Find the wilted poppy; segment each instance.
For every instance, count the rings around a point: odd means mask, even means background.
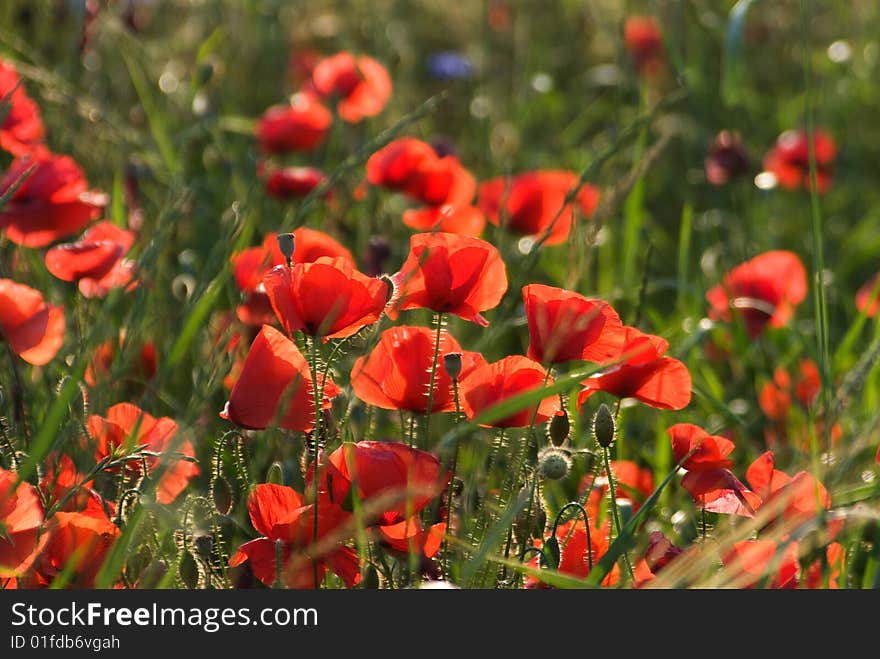
[[[231,390],[229,399],[220,415],[245,429],[263,429],[275,423],[280,427],[291,430],[307,432],[313,429],[315,418],[315,397],[309,365],[294,342],[269,325],[264,325],[252,343],[240,373]],[[331,399],[341,392],[331,380],[323,380],[324,399],[321,406],[329,408]]]
[[[774,146],[765,157],[763,163],[764,169],[774,175],[779,185],[787,189],[810,188],[810,141],[807,132],[802,130],[787,130],[779,136]],[[832,136],[825,129],[817,128],[813,134],[813,148],[815,153],[817,184],[818,192],[823,193],[830,189],[833,173],[833,166],[837,153],[837,145]]]
[[[20,156],[41,147],[45,131],[37,104],[28,96],[23,86],[19,86],[20,80],[13,64],[0,59],[0,99],[5,99],[9,104],[5,117],[0,125],[0,147],[15,156]]]
[[[668,342],[660,337],[644,333],[634,327],[624,326],[624,338],[619,354],[614,358],[623,360],[618,364],[586,379],[578,396],[578,408],[582,407],[586,400],[597,391],[604,391],[620,398],[632,397],[654,408],[677,410],[687,406],[691,398],[691,378],[688,369],[681,361],[663,355],[669,347]]]
[[[384,331],[370,354],[356,359],[351,371],[351,382],[354,395],[366,403],[385,409],[410,411],[422,414],[426,414],[435,346],[434,331],[426,327],[398,326]],[[452,380],[446,370],[443,359],[439,358],[437,362],[431,408],[432,413],[454,411]],[[462,353],[462,370],[459,377],[465,377],[472,368],[485,361],[479,353],[463,352],[458,342],[448,332],[440,331],[439,356],[452,352]]]
[[[734,131],[722,130],[715,138],[710,147],[704,162],[705,171],[707,179],[713,185],[720,186],[747,173],[749,166],[749,158],[739,134]]]
[[[511,397],[541,389],[545,382],[552,383],[552,378],[548,378],[545,369],[538,363],[524,356],[512,355],[495,362],[476,366],[460,383],[464,410],[468,418],[472,420],[495,405]],[[542,399],[538,405],[525,405],[520,409],[503,418],[484,425],[486,427],[527,427],[533,422],[544,423],[560,409],[560,403],[557,395],[551,395]]]
[[[624,22],[624,44],[640,74],[650,77],[655,76],[662,72],[665,60],[662,31],[659,24],[655,18],[650,16],[629,16]]]
[[[388,286],[383,280],[367,276],[355,269],[346,258],[319,257],[315,262],[276,266],[263,276],[262,282],[276,315],[289,336],[299,329],[311,336],[320,336],[326,338],[347,338],[380,319],[388,297]]]
[[[156,500],[162,504],[171,504],[187,486],[190,480],[200,473],[199,466],[192,461],[195,455],[191,442],[187,440],[181,441],[175,437],[178,431],[178,424],[169,417],[156,418],[131,403],[120,403],[109,408],[104,417],[93,415],[88,417],[86,424],[90,439],[94,444],[95,459],[99,461],[107,456],[124,457],[143,447],[148,451],[156,454],[126,461],[125,471],[133,475],[141,474],[145,462],[150,474],[158,477]]]
[[[5,194],[31,167],[35,167],[13,194],[0,213],[0,228],[13,243],[28,247],[37,248],[46,246],[56,240],[76,234],[91,221],[97,218],[107,201],[105,196],[88,190],[88,185],[82,171],[72,158],[43,151],[15,159],[0,183],[0,195]]]
[[[6,579],[22,575],[31,567],[45,542],[46,538],[40,536],[40,529],[43,522],[43,508],[37,491],[30,483],[19,482],[17,474],[0,468],[0,578]]]
[[[353,484],[357,489],[357,495],[369,514],[371,523],[386,524],[396,524],[418,513],[443,490],[449,475],[442,477],[439,459],[430,453],[409,446],[400,442],[361,441],[356,443],[345,443],[329,455],[325,465],[321,465],[322,490],[327,492],[332,502],[342,504],[352,496],[351,489]]]
[[[332,122],[332,113],[313,95],[300,93],[294,96],[289,105],[275,105],[266,110],[257,123],[256,134],[261,149],[266,153],[279,154],[294,151],[308,151],[317,147],[324,139]]]
[[[572,291],[538,284],[529,284],[522,289],[530,340],[527,354],[530,358],[542,363],[562,363],[574,360],[605,362],[620,354],[625,334],[620,318],[611,305],[601,299],[591,299]]]
[[[14,352],[27,362],[36,365],[44,365],[54,357],[63,343],[65,324],[63,307],[51,305],[45,302],[41,293],[27,286],[8,279],[0,279],[0,328],[3,337],[9,344]]]
[[[77,242],[57,245],[48,250],[45,257],[45,264],[50,273],[65,281],[77,281],[81,292],[87,297],[103,297],[113,288],[127,286],[129,291],[136,284],[132,282],[135,263],[122,259],[134,242],[135,234],[131,231],[119,227],[108,221],[102,221],[91,226]]]
[[[749,336],[755,339],[767,325],[774,328],[785,326],[793,317],[795,308],[805,299],[807,292],[806,271],[799,257],[793,252],[778,250],[763,253],[737,266],[724,276],[723,283],[707,291],[706,297],[711,307],[710,318],[731,321],[733,312],[742,318]]]
[[[478,204],[491,223],[504,228],[518,235],[527,236],[550,245],[564,243],[568,236],[574,219],[574,204],[584,217],[590,217],[598,206],[599,192],[595,187],[585,183],[580,187],[571,203],[565,203],[568,196],[579,184],[579,177],[571,171],[544,170],[527,172],[509,178],[501,177],[482,182],[478,190]]]
[[[735,543],[731,549],[722,555],[722,561],[732,581],[740,588],[753,588],[761,584],[766,588],[779,589],[796,588],[800,571],[797,543],[792,542],[785,545],[765,540],[746,540]]]
[[[392,90],[391,78],[384,66],[374,59],[366,55],[356,56],[348,52],[341,52],[317,62],[312,72],[312,85],[315,91],[325,99],[338,99],[337,112],[342,119],[351,123],[357,123],[366,118],[375,116],[382,112],[391,96]]]
[[[258,484],[252,492],[248,501],[249,516],[254,527],[263,537],[242,544],[229,561],[229,566],[235,567],[249,560],[255,576],[266,585],[273,586],[279,573],[287,588],[314,588],[319,585],[328,568],[342,578],[349,587],[356,585],[360,579],[359,561],[355,551],[341,544],[348,537],[337,537],[338,543],[333,550],[319,555],[313,545],[326,539],[343,533],[343,527],[352,516],[340,507],[325,500],[307,505],[299,493],[289,487],[273,484]],[[281,541],[281,566],[276,565],[276,541]],[[318,526],[316,537],[314,528],[316,506]],[[319,580],[315,584],[315,571]]]
[[[68,578],[64,587],[73,588],[91,589],[95,587],[95,580],[104,563],[111,548],[121,534],[119,528],[104,515],[76,512],[56,512],[48,522],[48,541],[38,566],[40,580],[49,586],[61,574]]]
[[[280,168],[271,168],[265,176],[266,191],[270,196],[284,200],[303,198],[325,180],[322,172],[314,167],[282,167]]]
[[[498,306],[507,288],[507,278],[505,265],[497,249],[489,243],[476,238],[446,233],[422,233],[411,236],[409,253],[400,270],[392,276],[396,290],[386,313],[395,320],[399,311],[426,307],[440,313],[450,313],[485,327],[489,323],[479,312]]]

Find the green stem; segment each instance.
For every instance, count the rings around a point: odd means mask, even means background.
[[[450,576],[451,564],[451,558],[449,554],[448,538],[450,534],[453,503],[453,492],[455,485],[459,448],[459,439],[456,437],[451,468],[451,473],[448,487],[446,509],[446,525],[443,549],[444,561],[444,578],[448,580]],[[452,381],[456,418],[457,422],[461,417],[461,412],[458,385],[458,381],[455,377]]]
[[[436,326],[432,366],[431,369],[426,410],[425,431],[425,447],[429,446],[430,442],[430,422],[433,406],[434,389],[435,385],[439,354],[442,328],[443,326],[443,313],[437,313],[435,319]]]
[[[318,369],[317,364],[318,352],[317,348],[318,338],[314,335],[311,339],[311,349],[310,368],[311,366],[315,417],[313,433],[313,495],[314,517],[313,524],[313,543],[317,547],[319,526],[318,513],[319,482],[320,478],[318,465],[319,457],[319,448],[321,433],[322,412],[321,403],[321,394],[318,383]],[[318,559],[313,556],[313,576],[315,589],[320,589]]]
[[[619,537],[622,531],[622,526],[620,520],[616,499],[616,492],[615,481],[610,464],[609,451],[608,447],[603,447],[604,460],[609,487],[609,492],[613,517],[616,529],[616,537]],[[631,580],[634,580],[634,573],[627,553],[623,552],[624,562]]]

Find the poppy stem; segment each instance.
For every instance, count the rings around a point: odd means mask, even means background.
[[[585,524],[587,543],[587,557],[589,570],[593,570],[592,542],[591,537],[591,533],[588,516],[585,507],[576,501],[571,501],[563,506],[557,514],[552,528],[551,537],[556,536],[557,528],[564,513],[570,508],[576,508],[582,514]],[[566,537],[566,542],[570,535]]]
[[[30,439],[24,400],[24,390],[16,356],[12,349],[8,340],[4,340],[8,357],[10,361],[13,377],[12,388],[12,395],[14,407],[15,421],[17,427],[24,442],[25,450],[29,450]],[[2,335],[2,330],[0,330],[0,339],[6,339]]]
[[[433,405],[434,390],[438,365],[441,336],[443,325],[443,313],[437,313],[434,320],[436,326],[433,357],[432,365],[431,369],[426,410],[425,431],[425,446],[430,445],[430,421]]]
[[[318,515],[319,477],[318,467],[322,417],[321,400],[321,393],[318,386],[318,351],[317,346],[318,338],[314,335],[311,339],[311,354],[310,365],[312,373],[312,383],[314,398],[314,409],[315,417],[313,433],[313,480],[314,484],[313,495],[314,516],[313,525],[313,544],[317,546],[319,525]],[[320,589],[318,561],[316,557],[312,557],[314,585],[315,589]]]
[[[610,463],[609,450],[607,447],[603,447],[604,460],[608,482],[612,513],[618,538],[622,531],[622,527],[616,500],[616,490],[615,481]],[[634,573],[627,552],[623,552],[623,557],[630,579],[634,581]]]
[[[449,580],[451,568],[451,557],[449,554],[449,544],[448,539],[450,535],[453,503],[453,494],[455,486],[455,482],[459,450],[459,438],[456,437],[452,460],[450,477],[448,487],[446,507],[446,523],[443,552],[444,558],[444,579]],[[455,415],[456,423],[461,417],[461,413],[458,384],[458,377],[452,379],[453,392],[455,408]]]

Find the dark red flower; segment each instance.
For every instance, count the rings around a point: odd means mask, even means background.
[[[280,332],[269,325],[264,325],[252,344],[230,393],[229,399],[220,415],[243,428],[254,429],[263,429],[273,425],[291,430],[307,432],[313,430],[315,417],[314,393],[309,365],[294,343]],[[340,393],[339,388],[328,378],[323,383],[324,398],[321,406],[329,408],[331,399]]]
[[[81,292],[87,297],[104,297],[112,288],[127,286],[129,291],[137,284],[132,282],[134,262],[122,260],[124,256],[132,246],[135,236],[133,232],[116,226],[110,222],[102,221],[91,226],[77,242],[57,245],[48,250],[45,257],[45,264],[50,273],[65,281],[77,281]]]
[[[439,313],[450,313],[485,327],[489,323],[479,312],[498,306],[507,288],[506,268],[497,249],[489,243],[476,238],[446,233],[420,233],[410,237],[410,251],[400,270],[392,278],[395,284],[395,291],[387,312],[390,318],[396,319],[398,311],[427,307]]]
[[[589,299],[575,292],[539,284],[529,284],[522,289],[530,340],[527,356],[539,362],[556,364],[574,360],[605,362],[620,354],[625,335],[625,331],[618,315],[608,302],[598,299]]]
[[[709,150],[704,163],[707,180],[713,185],[720,186],[747,173],[749,168],[749,159],[741,138],[737,132],[733,131],[722,130],[715,138]]]
[[[327,568],[342,578],[350,588],[361,580],[357,552],[341,544],[351,535],[344,529],[352,515],[339,506],[323,500],[318,503],[306,504],[299,493],[289,487],[273,484],[258,484],[251,494],[248,503],[249,516],[254,527],[263,537],[242,544],[229,561],[229,566],[235,567],[249,560],[255,576],[266,585],[273,586],[279,573],[288,588],[315,588],[322,581]],[[315,545],[335,538],[334,549],[319,554]],[[281,541],[281,567],[276,566],[276,541]],[[315,508],[317,504],[318,536],[314,532]],[[317,561],[318,584],[315,583],[315,566],[312,561]]]
[[[668,342],[660,337],[644,333],[633,327],[624,326],[624,338],[620,352],[615,358],[623,360],[618,364],[585,380],[577,402],[579,410],[591,395],[597,391],[604,391],[620,398],[633,397],[650,406],[661,409],[681,410],[689,404],[691,397],[691,377],[687,368],[681,361],[663,355],[669,347]]]
[[[734,268],[724,276],[723,283],[709,290],[706,296],[711,307],[710,318],[731,321],[732,310],[742,318],[749,336],[755,339],[767,325],[776,328],[785,326],[793,317],[795,308],[805,299],[807,292],[806,270],[798,256],[790,251],[767,251]]]
[[[159,455],[127,461],[125,470],[133,474],[141,474],[144,461],[150,474],[159,474],[159,480],[157,485],[156,500],[162,504],[172,503],[187,486],[190,480],[200,473],[199,467],[191,460],[195,455],[191,441],[177,439],[178,424],[169,417],[156,418],[131,403],[121,403],[108,408],[105,418],[95,414],[88,417],[86,424],[89,436],[83,438],[84,445],[94,445],[95,459],[99,461],[108,456],[126,456],[143,446],[148,451]]]
[[[351,383],[354,395],[366,403],[385,409],[410,411],[423,414],[427,411],[428,396],[435,343],[434,331],[426,327],[398,326],[384,331],[375,347],[368,356],[357,358],[351,371]],[[462,353],[462,370],[460,378],[464,378],[471,369],[485,361],[479,353],[462,351],[458,342],[448,332],[442,331],[431,408],[432,413],[455,411],[452,381],[444,366],[442,355],[452,352]]]
[[[439,459],[431,454],[399,442],[360,441],[356,443],[345,443],[329,455],[325,465],[321,466],[322,491],[326,491],[332,502],[342,504],[352,496],[351,489],[354,484],[357,489],[357,496],[369,512],[370,521],[381,525],[396,524],[418,513],[442,492],[449,475],[442,474]]]
[[[528,236],[536,240],[544,238],[544,244],[553,245],[565,242],[568,237],[574,218],[573,204],[584,217],[590,217],[598,205],[599,191],[589,184],[582,185],[572,203],[565,205],[566,198],[579,183],[579,178],[574,172],[546,170],[526,172],[510,178],[501,177],[482,182],[478,190],[478,204],[491,223],[504,228],[518,235]]]
[[[321,171],[313,167],[284,167],[271,169],[266,178],[266,190],[269,195],[279,199],[286,200],[304,197],[325,180]]]
[[[29,363],[36,365],[44,365],[54,357],[63,343],[65,324],[63,307],[47,304],[40,292],[27,286],[8,279],[0,279],[0,332],[16,354]]]
[[[342,120],[352,123],[357,123],[368,117],[373,117],[382,112],[391,96],[392,90],[392,82],[387,70],[376,60],[368,56],[355,56],[348,52],[341,52],[317,62],[312,72],[312,85],[317,93],[326,99],[338,98],[337,111]]]
[[[512,355],[493,363],[480,365],[470,371],[467,377],[462,379],[460,385],[464,410],[468,418],[473,420],[481,413],[511,397],[543,388],[545,382],[552,383],[552,377],[548,379],[545,369],[538,363],[524,356]],[[484,427],[525,427],[530,425],[533,419],[536,424],[545,422],[561,408],[558,395],[550,395],[539,402],[538,406],[527,406],[502,419],[484,425]]]
[[[351,336],[379,319],[386,304],[388,285],[381,279],[369,277],[356,270],[346,258],[319,257],[315,262],[276,266],[263,276],[262,282],[276,315],[289,336],[299,329],[312,336],[320,336],[326,338],[345,338]]]
[[[659,24],[655,18],[650,16],[631,16],[626,19],[624,26],[624,42],[636,68],[642,75],[653,77],[662,72],[665,61],[665,57],[662,32]]]
[[[658,574],[685,551],[677,547],[659,531],[654,531],[650,533],[649,545],[645,555],[645,560],[649,568],[654,575]]]
[[[324,139],[332,122],[332,113],[311,94],[296,94],[289,105],[278,105],[268,108],[257,122],[256,135],[262,150],[267,153],[278,154],[294,151],[308,151],[317,147]]]
[[[48,541],[38,566],[40,582],[50,585],[56,577],[70,572],[65,588],[94,589],[95,580],[111,548],[121,534],[119,528],[104,515],[76,512],[56,512],[48,522]]]
[[[106,196],[89,191],[87,182],[82,171],[72,158],[43,151],[15,159],[0,183],[0,195],[5,194],[31,166],[36,166],[14,193],[0,213],[0,227],[11,241],[19,245],[35,248],[44,247],[55,241],[75,234],[98,216],[106,202]]]
[[[20,156],[42,147],[42,142],[45,132],[38,106],[27,94],[23,86],[19,86],[20,80],[13,64],[0,59],[0,99],[7,99],[10,104],[0,127],[0,147],[15,156]]]
[[[765,588],[782,589],[796,588],[800,571],[797,543],[792,542],[782,547],[777,543],[769,540],[746,540],[735,543],[731,549],[722,555],[722,561],[733,583],[740,588],[754,588],[763,582]]]
[[[765,170],[774,174],[779,185],[787,189],[810,188],[810,173],[809,160],[810,140],[805,130],[787,130],[779,136],[774,146],[765,157],[763,164]],[[833,173],[833,167],[837,152],[836,142],[828,132],[818,127],[813,133],[813,147],[815,152],[817,183],[817,188],[820,193],[827,192],[831,185]]]
[[[40,530],[43,523],[43,508],[36,488],[25,482],[19,482],[17,474],[0,468],[0,578],[7,579],[23,575],[31,567],[45,544],[46,536],[40,537]]]

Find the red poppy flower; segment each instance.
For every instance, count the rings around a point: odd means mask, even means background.
[[[825,551],[825,557],[829,568],[827,588],[832,589],[839,589],[844,586],[840,578],[845,566],[846,553],[841,543],[833,542],[828,545]],[[817,559],[806,569],[804,586],[809,589],[816,589],[825,588],[822,560]]]
[[[674,560],[685,552],[681,548],[677,547],[659,531],[654,531],[650,533],[649,545],[645,555],[645,560],[649,568],[654,575],[658,574],[670,564]]]
[[[451,233],[467,236],[478,237],[482,234],[485,226],[485,217],[479,209],[471,205],[459,206],[448,205],[431,206],[415,209],[406,209],[403,214],[403,222],[406,226],[423,232],[432,231]]]
[[[428,395],[435,343],[434,331],[426,327],[398,326],[384,331],[375,347],[369,355],[357,358],[351,371],[351,381],[353,393],[364,402],[384,409],[403,410],[424,414],[427,410]],[[452,380],[446,370],[442,359],[438,359],[432,399],[432,413],[455,411]],[[457,341],[447,332],[441,331],[439,355],[453,352],[462,354],[462,364],[461,379],[477,365],[486,362],[479,353],[462,351]]]
[[[329,455],[326,464],[322,466],[323,491],[327,491],[332,502],[342,505],[349,498],[352,484],[356,484],[358,497],[367,509],[378,507],[371,516],[380,525],[395,524],[417,514],[443,490],[448,476],[442,477],[439,459],[431,454],[399,442],[362,441],[355,443],[345,443]]]
[[[638,511],[642,504],[654,491],[654,482],[653,473],[650,469],[644,468],[631,461],[624,460],[610,462],[615,481],[617,499],[626,499],[632,503],[633,512]],[[590,492],[585,507],[589,516],[594,519],[599,515],[601,504],[609,489],[608,479],[603,470],[603,475],[598,477]],[[583,496],[589,488],[593,480],[592,474],[586,474],[581,481],[579,490]]]
[[[589,378],[583,382],[584,387],[578,395],[579,410],[588,398],[597,391],[604,391],[620,398],[633,397],[650,406],[661,409],[679,410],[687,406],[691,398],[691,378],[687,368],[681,361],[662,355],[668,348],[668,342],[660,337],[644,333],[636,328],[625,326],[622,347],[616,359],[624,359],[621,363]]]
[[[564,205],[566,197],[578,184],[579,178],[574,172],[546,170],[526,172],[510,178],[500,177],[480,183],[478,194],[478,204],[492,224],[503,227],[516,234],[531,237],[538,240],[546,236],[544,244],[550,245],[561,244],[567,239],[574,217],[573,204]],[[573,200],[583,217],[590,217],[598,205],[599,191],[589,184],[584,184]]]
[[[280,332],[269,325],[264,325],[252,344],[225,406],[220,416],[231,421],[240,427],[251,429],[264,429],[277,420],[278,427],[296,431],[310,432],[313,428],[315,416],[314,393],[309,365],[294,343]],[[324,398],[321,407],[329,408],[331,399],[340,393],[339,388],[329,379],[323,382]]]
[[[858,290],[856,294],[855,301],[856,307],[859,312],[863,312],[867,317],[872,318],[877,314],[878,309],[880,309],[880,288],[877,287],[880,282],[880,273],[877,273],[864,283]]]
[[[595,567],[609,548],[608,530],[591,526],[590,530],[589,543],[587,536],[586,527],[583,520],[565,522],[556,528],[556,536],[560,550],[560,561],[557,569],[559,573],[584,580],[590,573],[590,562]],[[602,586],[613,586],[618,582],[620,571],[617,564],[602,581]],[[525,588],[541,588],[541,581],[536,577],[530,575],[525,578]],[[538,558],[534,557],[530,562],[532,567],[538,567]],[[536,541],[536,547],[541,545]]]
[[[266,177],[266,190],[269,195],[279,199],[286,200],[304,197],[325,180],[321,171],[313,167],[284,167],[282,168],[273,168]]]
[[[460,383],[464,411],[469,419],[473,419],[481,413],[508,398],[542,388],[546,378],[547,384],[552,383],[553,379],[547,377],[546,370],[539,364],[524,356],[512,355],[493,363],[480,365],[473,369]],[[523,427],[531,425],[533,417],[536,424],[545,422],[560,409],[559,396],[552,395],[541,400],[537,407],[537,413],[534,406],[522,409],[502,419],[484,425],[484,427]]]
[[[678,464],[691,450],[695,451],[682,463],[682,468],[689,471],[710,471],[718,469],[726,469],[732,466],[733,462],[726,457],[732,452],[735,446],[732,441],[722,436],[710,435],[700,427],[690,423],[679,423],[670,427],[667,432],[670,434],[673,452],[673,461]]]
[[[95,587],[95,579],[114,543],[121,534],[120,529],[105,516],[76,512],[56,512],[49,521],[48,527],[49,539],[39,564],[40,579],[50,585],[54,579],[68,570],[73,570],[66,584],[67,588],[91,589]]]
[[[822,510],[831,509],[831,498],[825,486],[807,471],[801,471],[791,476],[775,468],[775,457],[772,451],[767,451],[756,459],[749,467],[746,474],[749,484],[759,493],[763,500],[762,507],[771,511],[776,519],[780,518],[789,524],[796,525],[804,523],[815,517]],[[839,529],[839,525],[831,524],[832,529]]]
[[[18,474],[0,468],[0,578],[6,579],[19,576],[29,570],[45,544],[46,536],[40,537],[40,528],[43,522],[43,509],[36,489],[28,483],[18,481]]]
[[[32,165],[37,165],[15,192],[0,213],[0,227],[11,241],[19,245],[35,248],[47,246],[54,241],[77,233],[90,222],[97,218],[107,201],[105,196],[88,191],[88,185],[82,171],[72,158],[44,152],[18,158],[13,162],[0,183],[0,195],[5,194]]]
[[[293,151],[308,151],[317,147],[324,139],[332,122],[332,114],[319,100],[310,94],[296,94],[289,105],[276,105],[267,109],[257,123],[256,134],[261,149],[265,152],[273,154],[281,154]]]
[[[105,501],[98,492],[94,490],[92,481],[86,481],[84,475],[78,472],[72,459],[66,454],[50,454],[45,461],[46,470],[40,481],[40,488],[44,493],[45,499],[49,505],[60,504],[60,510],[67,512],[81,512],[102,518],[107,518],[105,508],[111,512],[115,510],[115,504],[111,501]]]
[[[19,86],[20,79],[13,65],[9,62],[0,60],[0,99],[7,99],[10,103],[7,113],[0,126],[0,147],[15,156],[20,156],[39,148],[42,144],[45,130],[40,115],[39,107],[27,94],[23,87]]]
[[[717,135],[709,149],[704,163],[707,180],[713,185],[720,186],[747,173],[749,168],[749,159],[740,135],[734,131],[723,130]]]
[[[426,142],[410,137],[404,137],[394,140],[371,155],[366,164],[367,181],[371,184],[402,192],[415,199],[420,199],[420,193],[424,186],[423,177],[424,163],[429,163],[438,158],[434,148]]]
[[[400,270],[392,278],[395,284],[395,293],[387,311],[390,318],[396,319],[398,311],[419,308],[428,308],[440,313],[450,313],[485,327],[489,323],[479,312],[498,306],[507,288],[506,268],[497,249],[489,243],[476,238],[446,233],[420,233],[410,237],[410,251]]]
[[[58,245],[48,250],[45,257],[45,264],[50,273],[65,281],[78,281],[80,290],[86,297],[104,297],[112,288],[127,286],[130,291],[136,284],[132,284],[134,264],[122,258],[132,246],[135,236],[133,232],[116,226],[110,222],[102,221],[91,226],[77,242]]]
[[[317,62],[312,73],[312,84],[316,92],[326,99],[333,98],[338,99],[337,112],[342,119],[350,123],[357,123],[368,117],[373,117],[382,112],[391,96],[392,90],[392,82],[387,70],[376,60],[368,56],[355,56],[348,52],[341,52]]]
[[[319,257],[315,262],[276,266],[263,276],[262,282],[276,315],[289,336],[299,329],[312,336],[321,336],[327,339],[349,337],[379,319],[386,304],[388,285],[380,279],[369,277],[358,271],[344,258]]]
[[[147,451],[160,455],[145,458],[149,473],[158,475],[156,499],[161,504],[171,504],[187,486],[190,480],[200,473],[198,465],[188,460],[182,460],[179,456],[194,458],[195,454],[191,442],[187,440],[181,441],[175,438],[178,430],[177,422],[168,417],[156,418],[131,403],[121,403],[108,408],[105,418],[95,414],[88,418],[86,425],[90,439],[94,442],[95,458],[99,461],[109,455],[126,455],[136,448],[144,445]],[[138,459],[126,462],[126,470],[133,474],[141,474],[142,461]]]
[[[440,550],[446,530],[446,524],[441,522],[424,529],[419,517],[415,516],[407,520],[394,524],[375,527],[376,534],[382,546],[396,552],[405,553],[415,552],[427,558],[433,558]]]
[[[559,288],[536,284],[531,284],[522,288],[530,340],[527,356],[539,362],[556,364],[574,360],[605,362],[620,354],[625,334],[619,316],[607,302],[597,299],[589,299],[577,293]]]
[[[636,68],[642,75],[653,77],[661,73],[664,65],[665,58],[662,33],[659,24],[655,18],[648,16],[631,16],[626,19],[624,26],[624,42]]]
[[[235,567],[249,560],[255,576],[266,585],[274,585],[278,571],[288,588],[316,588],[313,560],[317,561],[318,583],[322,581],[328,568],[342,578],[350,588],[361,580],[357,552],[340,544],[334,550],[316,556],[313,545],[329,537],[344,535],[343,527],[352,516],[339,506],[325,501],[318,502],[318,533],[314,535],[314,503],[306,505],[301,496],[292,488],[274,484],[258,484],[251,494],[248,503],[249,516],[254,527],[263,537],[244,543],[229,560],[229,566]],[[276,543],[281,540],[281,568],[276,570]],[[348,537],[338,537],[338,543],[344,542]]]
[[[807,292],[806,270],[798,256],[790,251],[768,251],[734,268],[724,276],[723,283],[709,290],[706,296],[711,307],[710,318],[731,321],[731,309],[741,316],[750,337],[758,337],[767,325],[776,328],[785,326],[792,318],[796,307],[805,299]]]
[[[126,375],[136,382],[143,382],[151,380],[157,371],[157,355],[155,345],[151,342],[147,341],[136,347],[126,345],[125,333],[121,332],[118,340],[110,340],[98,346],[84,376],[84,381],[91,387],[95,387],[99,381],[106,381],[111,375],[115,361],[120,358],[125,358],[129,367]]]
[[[777,542],[762,540],[748,540],[735,543],[729,551],[722,555],[722,562],[736,585],[741,588],[753,588],[765,581],[765,588],[782,589],[796,588],[800,571],[797,543],[790,543],[781,548]]]
[[[62,345],[65,326],[63,307],[46,304],[41,293],[27,286],[8,279],[0,279],[0,329],[2,336],[10,345],[13,351],[27,362],[36,365],[44,365],[54,357]]]
[[[806,131],[798,130],[787,130],[779,136],[774,146],[765,157],[763,165],[765,170],[774,174],[779,185],[787,189],[810,188],[810,177],[809,156],[810,142]],[[817,172],[817,188],[820,193],[827,192],[831,185],[834,161],[837,154],[837,145],[832,136],[825,129],[818,128],[814,131],[813,140]]]

